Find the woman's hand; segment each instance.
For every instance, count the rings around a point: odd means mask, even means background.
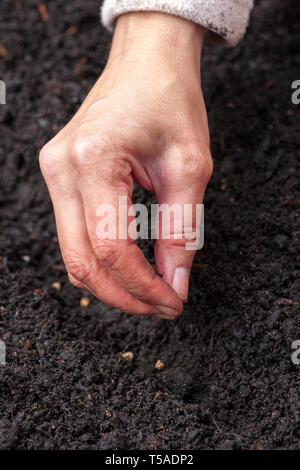
[[[132,13],[120,17],[117,24],[110,56],[106,68],[77,113],[64,129],[42,149],[40,157],[41,169],[49,189],[54,208],[61,251],[72,284],[89,290],[102,301],[130,314],[149,315],[172,319],[180,315],[188,295],[189,274],[195,252],[185,249],[183,241],[173,237],[169,240],[157,240],[155,250],[157,272],[163,274],[163,278],[159,277],[131,238],[113,240],[101,239],[97,234],[97,209],[100,204],[113,204],[117,209],[119,196],[126,196],[130,202],[134,182],[155,193],[159,204],[200,204],[212,171],[207,117],[200,84],[200,61],[204,32],[202,28],[192,23],[173,16],[156,13]]]

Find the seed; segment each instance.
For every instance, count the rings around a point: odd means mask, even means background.
[[[164,369],[165,365],[165,363],[160,360],[159,359],[156,363],[155,368],[160,371],[163,369]]]
[[[265,449],[260,445],[256,445],[255,448],[255,450],[261,451]]]
[[[90,299],[88,297],[84,297],[82,298],[81,298],[80,302],[80,306],[85,308],[89,306],[90,304]]]
[[[131,362],[133,360],[134,356],[132,352],[125,352],[121,354],[121,357],[129,362]]]
[[[62,290],[61,289],[61,283],[59,282],[53,282],[51,285],[52,287],[58,291]]]

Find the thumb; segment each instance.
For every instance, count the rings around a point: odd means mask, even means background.
[[[203,199],[205,190],[209,179],[211,175],[211,166],[204,171],[201,164],[202,171],[196,171],[176,178],[174,172],[170,180],[161,185],[157,188],[156,195],[158,203],[156,218],[156,232],[157,240],[155,246],[155,254],[156,266],[158,273],[162,275],[164,280],[170,285],[182,300],[185,303],[188,299],[189,283],[191,268],[196,251],[203,247],[204,239],[204,212]]]

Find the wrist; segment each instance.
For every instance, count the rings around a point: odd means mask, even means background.
[[[175,16],[162,13],[150,12],[135,12],[120,16],[117,21],[112,47],[108,63],[109,65],[116,60],[120,60],[131,62],[135,60],[141,65],[149,66],[149,61],[156,63],[163,70],[170,67],[185,74],[189,74],[193,72],[199,76],[200,70],[200,64],[205,32],[204,28],[190,21]]]

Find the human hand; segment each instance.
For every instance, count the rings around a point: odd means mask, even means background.
[[[97,237],[97,209],[100,204],[113,204],[117,211],[119,196],[125,196],[130,205],[134,181],[155,194],[159,204],[201,204],[212,170],[207,118],[200,82],[200,62],[204,33],[201,27],[174,16],[157,13],[133,13],[121,16],[118,20],[109,60],[103,73],[76,114],[63,130],[42,149],[40,156],[40,166],[49,189],[54,208],[61,251],[72,284],[89,290],[102,301],[130,314],[153,315],[162,318],[174,319],[180,315],[188,295],[189,274],[195,252],[184,249],[186,239],[157,240],[155,248],[156,273],[130,237],[125,240],[105,240]]]

